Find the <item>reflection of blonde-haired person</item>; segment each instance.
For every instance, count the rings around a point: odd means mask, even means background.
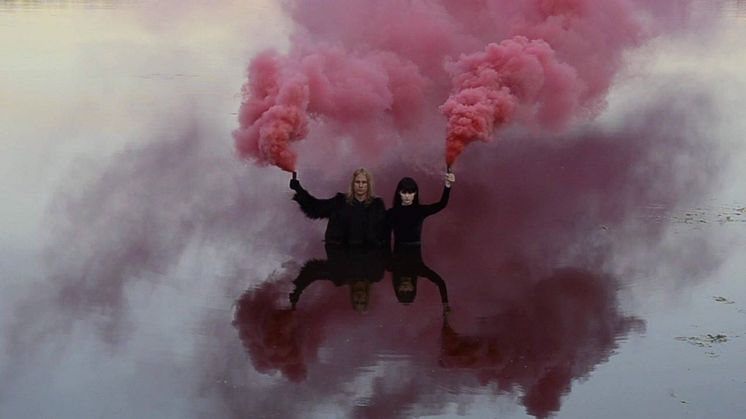
[[[348,245],[356,247],[363,246],[377,247],[385,244],[385,209],[383,201],[373,194],[373,176],[366,170],[361,168],[355,171],[352,176],[349,190],[347,194],[339,193],[329,199],[318,199],[305,190],[295,178],[290,181],[290,186],[296,193],[293,199],[298,202],[305,215],[313,219],[320,219],[325,218],[329,220],[325,234],[325,243],[330,244]]]
[[[387,252],[383,249],[377,248],[349,248],[341,246],[333,246],[327,245],[325,248],[327,256],[326,260],[313,259],[306,262],[301,269],[299,275],[293,280],[294,288],[289,297],[291,305],[295,309],[304,290],[315,282],[320,280],[329,281],[338,287],[346,286],[349,290],[350,301],[354,310],[358,312],[366,312],[370,306],[371,292],[371,285],[383,279],[385,270]]]

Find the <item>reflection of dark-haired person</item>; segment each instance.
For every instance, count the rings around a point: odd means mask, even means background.
[[[350,298],[353,309],[361,313],[368,309],[370,301],[370,285],[381,280],[385,271],[385,250],[377,248],[351,248],[333,245],[326,245],[327,260],[321,260],[314,259],[305,263],[298,276],[293,282],[295,287],[289,297],[293,308],[295,308],[304,290],[314,282],[320,280],[329,280],[336,286],[349,286]]]
[[[419,277],[424,277],[430,281],[438,287],[443,308],[444,315],[447,315],[450,311],[446,284],[440,275],[426,265],[422,259],[420,246],[400,246],[393,253],[389,267],[391,271],[393,288],[398,301],[404,304],[410,304],[415,300],[417,292],[417,281]]]
[[[298,202],[305,215],[313,219],[328,218],[328,222],[324,239],[327,244],[346,245],[358,247],[378,247],[387,243],[385,235],[385,207],[382,199],[375,197],[374,192],[372,175],[364,169],[358,169],[353,173],[348,194],[338,193],[333,197],[326,199],[319,199],[313,196],[302,187],[297,179],[293,178],[290,182],[290,188],[296,192],[293,199]]]
[[[444,188],[440,199],[437,203],[429,204],[420,204],[417,184],[412,178],[408,177],[401,179],[397,186],[393,200],[394,204],[386,213],[387,227],[393,232],[395,248],[402,246],[418,246],[421,242],[421,234],[423,223],[425,218],[438,212],[446,207],[449,199],[450,189],[455,180],[455,175],[449,171],[446,175]]]

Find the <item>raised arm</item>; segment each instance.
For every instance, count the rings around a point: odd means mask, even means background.
[[[296,201],[305,215],[310,218],[314,219],[329,218],[335,207],[337,199],[337,196],[326,199],[320,199],[315,197],[303,188],[298,180],[294,176],[290,183],[290,188],[296,192],[292,199]]]
[[[450,190],[452,185],[455,181],[455,176],[452,172],[448,171],[445,177],[445,183],[443,191],[440,199],[437,203],[426,205],[422,205],[423,215],[426,217],[436,213],[440,211],[446,207],[448,203],[450,194]]]
[[[423,213],[425,217],[432,215],[440,211],[446,207],[449,201],[450,189],[449,187],[444,187],[440,200],[437,203],[425,205],[422,205]]]

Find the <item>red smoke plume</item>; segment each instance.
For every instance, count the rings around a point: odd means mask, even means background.
[[[388,119],[396,129],[410,127],[423,111],[422,93],[426,82],[413,64],[387,51],[375,51],[359,54],[323,44],[311,46],[302,46],[287,57],[281,57],[270,51],[261,54],[253,59],[249,69],[249,80],[243,88],[243,102],[239,111],[239,127],[234,133],[238,153],[241,157],[254,160],[261,165],[273,164],[287,171],[295,171],[297,154],[290,148],[291,143],[305,138],[309,132],[309,114],[316,119],[341,126],[340,132],[347,135],[355,126],[366,125],[366,140],[370,139],[381,119]],[[328,156],[329,151],[316,148]],[[366,151],[374,151],[362,144]]]
[[[529,122],[534,120],[545,126],[554,127],[561,126],[577,111],[581,95],[585,92],[584,85],[572,67],[558,61],[552,48],[543,40],[529,40],[524,37],[517,37],[497,44],[489,44],[485,51],[464,56],[453,66],[455,91],[440,109],[447,116],[446,165],[451,166],[467,144],[475,140],[488,141],[495,130],[521,115]]]
[[[572,122],[587,120],[599,114],[605,105],[606,96],[623,63],[623,52],[639,46],[665,28],[662,3],[673,7],[679,0],[532,0],[518,2],[514,0],[404,2],[393,0],[292,0],[286,5],[296,25],[288,53],[263,53],[252,60],[239,117],[239,127],[234,134],[239,155],[262,164],[275,164],[287,170],[293,169],[297,151],[309,165],[327,165],[356,159],[356,165],[376,166],[386,160],[385,152],[430,161],[442,150],[444,132],[438,109],[447,116],[447,162],[452,164],[466,145],[474,140],[486,141],[508,123],[531,129],[558,131]],[[313,145],[292,144],[309,135]]]
[[[270,164],[275,165],[286,171],[295,171],[296,155],[289,147],[291,142],[299,140],[308,134],[308,118],[306,110],[308,103],[308,85],[302,77],[288,77],[283,74],[279,60],[272,52],[264,52],[252,61],[249,71],[249,81],[243,88],[244,100],[239,111],[240,128],[234,132],[236,147],[240,156],[244,158],[253,158],[260,164]]]
[[[574,120],[581,120],[595,116],[604,107],[606,95],[621,64],[622,52],[641,43],[654,32],[643,27],[644,15],[651,12],[650,5],[621,0],[598,2],[583,0],[542,0],[524,3],[520,6],[513,5],[515,15],[507,22],[510,28],[504,40],[498,44],[490,43],[484,51],[464,55],[448,69],[452,77],[453,91],[440,110],[447,117],[446,162],[450,166],[469,143],[477,140],[489,141],[497,130],[512,122],[525,127],[558,131]],[[480,23],[496,17],[494,10],[477,19]],[[512,2],[495,1],[503,9]]]

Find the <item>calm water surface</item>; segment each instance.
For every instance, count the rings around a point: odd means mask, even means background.
[[[289,24],[273,2],[223,3],[207,12],[195,3],[95,2],[5,2],[0,7],[0,105],[2,195],[0,257],[3,290],[0,296],[0,418],[244,417],[249,418],[403,417],[738,418],[746,411],[746,210],[741,139],[746,129],[735,109],[743,109],[746,80],[743,76],[746,2],[728,1],[716,29],[700,38],[655,41],[640,54],[650,60],[636,76],[620,81],[598,123],[563,147],[507,142],[496,157],[473,155],[465,159],[448,208],[427,222],[422,259],[382,259],[372,255],[328,253],[321,242],[323,225],[305,220],[290,199],[286,176],[275,169],[243,166],[231,155],[230,142],[246,61],[261,48],[283,48]],[[400,161],[377,167],[381,195],[388,198],[398,177],[414,172],[421,183],[422,201],[436,201],[440,188],[438,175]],[[317,168],[301,175],[305,185],[320,195],[340,190],[346,181]],[[395,290],[401,276],[416,277],[414,301],[401,304]],[[367,290],[364,304],[354,305],[359,289]],[[657,107],[659,96],[671,97],[663,112]]]

